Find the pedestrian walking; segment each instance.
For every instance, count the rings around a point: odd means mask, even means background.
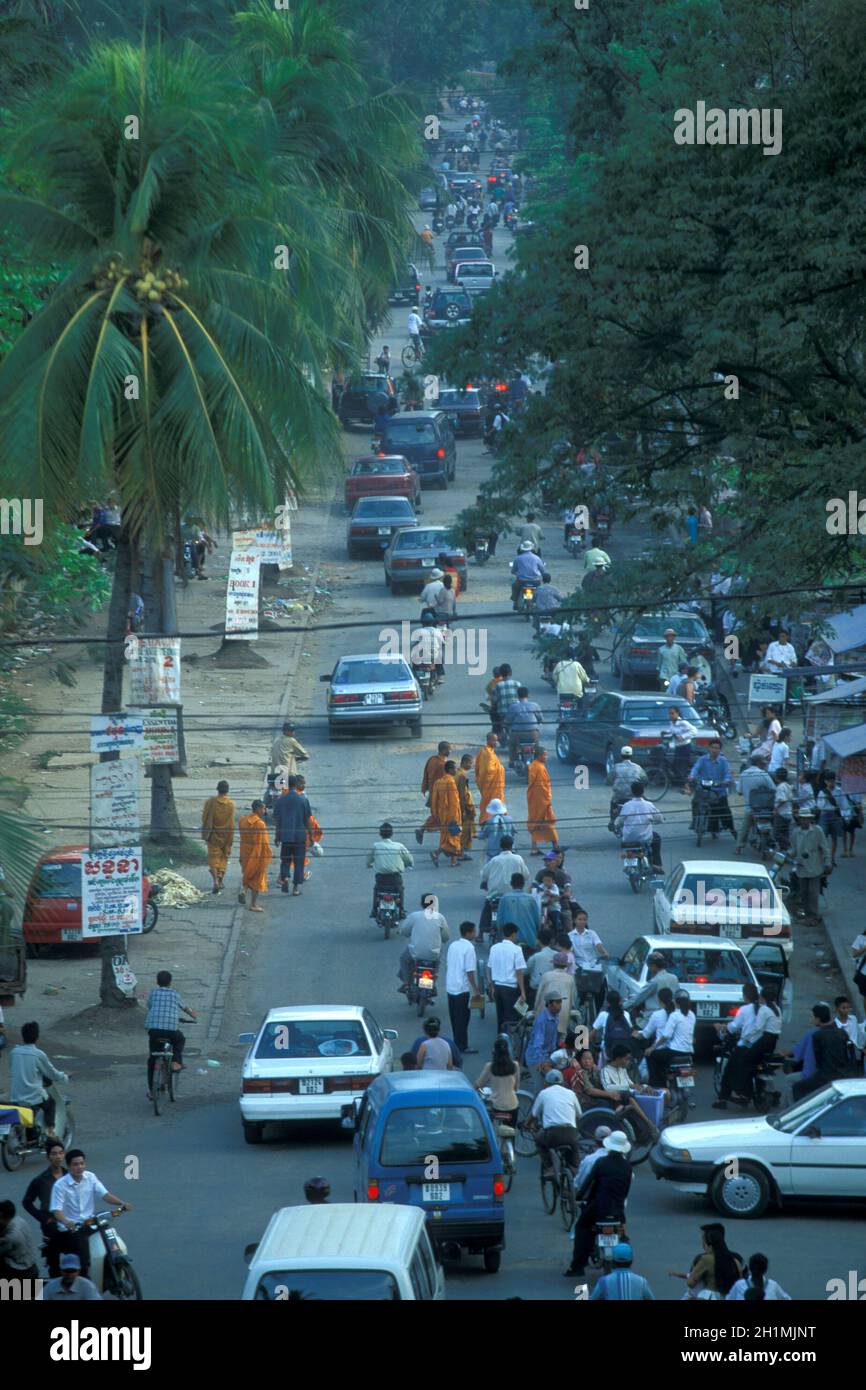
[[[222,780],[217,783],[216,795],[208,798],[203,807],[201,835],[207,845],[208,865],[212,880],[212,894],[221,893],[234,838],[236,807],[235,802],[228,795],[230,789],[228,781]]]
[[[470,852],[475,831],[476,808],[469,783],[469,771],[473,762],[471,754],[462,754],[460,761],[460,765],[455,777],[460,804],[461,822],[460,858],[464,860],[471,858]]]
[[[806,922],[815,925],[820,925],[820,894],[822,879],[831,867],[831,851],[826,837],[821,828],[814,823],[814,811],[805,804],[797,808],[797,827],[792,836],[792,846],[801,912]]]
[[[466,921],[460,924],[460,937],[448,946],[446,961],[446,988],[450,1021],[456,1047],[465,1055],[472,1055],[478,1051],[469,1047],[470,1004],[473,997],[478,995],[477,970],[477,958],[474,943],[476,930],[474,922]]]
[[[239,848],[242,882],[237,901],[248,906],[248,910],[259,913],[264,911],[257,903],[259,894],[267,892],[267,869],[272,857],[264,815],[265,808],[262,800],[255,800],[251,805],[251,813],[240,818],[238,824],[240,839]],[[248,892],[250,896],[248,905],[245,897]]]
[[[437,780],[444,775],[445,765],[451,753],[451,744],[443,740],[438,745],[437,753],[428,758],[425,764],[421,787],[421,793],[430,808],[432,790]],[[431,811],[423,825],[414,831],[417,844],[422,845],[424,833],[429,830],[438,829],[438,824],[436,818]]]
[[[430,800],[431,814],[435,819],[440,836],[439,849],[431,853],[431,858],[438,867],[440,854],[444,852],[449,856],[450,867],[455,867],[461,856],[461,813],[460,800],[455,777],[457,768],[453,761],[449,760],[445,763],[442,776],[437,779],[433,786]]]
[[[448,1042],[440,1036],[440,1020],[431,1016],[426,1019],[423,1027],[425,1038],[418,1049],[417,1062],[419,1070],[448,1070],[453,1068],[452,1054]]]
[[[288,790],[274,802],[273,815],[276,827],[275,843],[281,846],[280,877],[282,892],[289,893],[289,876],[293,879],[292,896],[300,896],[303,879],[307,836],[312,818],[312,812],[309,801],[304,793],[305,779],[300,775],[290,778]]]
[[[42,1251],[51,1277],[58,1277],[60,1273],[60,1251],[58,1239],[59,1229],[56,1222],[51,1216],[50,1199],[54,1183],[66,1174],[64,1144],[60,1138],[51,1138],[46,1143],[47,1167],[30,1182],[22,1201],[22,1208],[40,1225],[43,1241]]]
[[[497,1032],[502,1032],[506,1025],[517,1022],[515,1006],[519,1000],[526,1004],[525,985],[526,963],[523,952],[517,944],[518,927],[507,919],[502,927],[502,939],[491,947],[488,958],[488,966],[496,1010]]]
[[[527,807],[528,817],[527,826],[532,842],[531,855],[538,856],[542,853],[538,845],[551,843],[555,851],[558,847],[556,820],[552,806],[551,782],[547,766],[547,750],[538,746],[528,770],[527,799]]]
[[[2,1200],[0,1204],[0,1278],[33,1281],[38,1277],[38,1252],[30,1228],[16,1212],[16,1205],[10,1200]],[[27,1296],[22,1288],[20,1297]]]
[[[505,769],[496,752],[499,740],[495,732],[490,732],[487,736],[485,746],[478,751],[475,760],[475,779],[479,794],[479,825],[483,825],[490,816],[489,806],[491,801],[504,799]]]

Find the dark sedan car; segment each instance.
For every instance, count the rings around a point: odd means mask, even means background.
[[[389,300],[392,304],[402,303],[417,304],[421,293],[421,278],[416,266],[412,263],[407,263],[398,276],[397,280],[390,293]]]
[[[712,647],[712,639],[701,617],[690,610],[669,610],[644,614],[631,626],[620,631],[615,640],[611,660],[611,671],[619,680],[624,690],[629,689],[637,678],[650,681],[658,688],[657,672],[659,651],[664,641],[664,629],[674,628],[675,642],[683,648],[687,657],[691,657],[700,647]]]
[[[468,387],[464,389],[442,389],[433,404],[435,408],[444,412],[455,422],[455,429],[458,434],[469,435],[479,435],[483,434],[484,418],[484,410],[480,391],[476,388]]]
[[[417,518],[412,505],[407,498],[384,496],[367,496],[359,499],[347,524],[347,551],[349,558],[355,558],[364,552],[379,554],[388,547],[393,535],[403,529],[417,527]]]
[[[625,744],[633,748],[633,760],[642,766],[648,766],[657,758],[661,744],[661,730],[670,725],[668,710],[675,705],[683,717],[699,731],[692,743],[696,756],[705,751],[718,733],[684,700],[656,695],[627,695],[617,692],[602,692],[593,701],[586,697],[579,703],[573,715],[559,722],[555,744],[557,756],[562,762],[603,764],[609,782],[613,780],[614,764],[620,760],[620,750]]]
[[[398,413],[392,416],[387,425],[382,442],[382,451],[386,454],[401,454],[412,464],[420,478],[422,486],[435,484],[444,490],[455,476],[456,462],[456,450],[453,428],[446,415],[437,410]]]
[[[466,551],[459,545],[449,527],[420,527],[396,534],[384,553],[385,583],[395,594],[405,587],[422,588],[429,581],[431,571],[437,568],[438,556],[443,555],[447,558],[448,566],[456,570],[460,581],[460,594],[464,593],[468,585]]]
[[[374,421],[377,410],[384,400],[387,401],[387,409],[394,413],[400,408],[393,383],[386,374],[368,373],[349,380],[340,398],[338,408],[339,419],[344,428],[348,428],[355,420],[370,424]]]

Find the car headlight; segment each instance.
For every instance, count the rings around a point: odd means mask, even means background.
[[[673,1161],[682,1162],[692,1162],[692,1157],[688,1149],[677,1148],[667,1143],[663,1137],[660,1141],[660,1149],[663,1156]]]

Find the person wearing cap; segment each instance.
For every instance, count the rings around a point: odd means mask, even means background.
[[[559,1016],[564,1004],[564,994],[551,992],[543,1002],[540,1012],[537,1012],[524,1059],[531,1070],[534,1091],[538,1091],[545,1073],[551,1066],[550,1057],[559,1047]]]
[[[655,1009],[660,1006],[659,991],[665,987],[675,994],[680,985],[679,978],[669,969],[664,955],[659,951],[652,951],[647,960],[647,983],[640,992],[628,1001],[628,1010],[633,1015],[639,1008]]]
[[[418,305],[413,305],[407,319],[407,332],[415,350],[417,360],[422,361],[424,354],[424,347],[422,339],[422,323]]]
[[[574,1246],[571,1266],[565,1273],[569,1276],[584,1277],[587,1260],[594,1247],[596,1221],[609,1220],[623,1225],[625,1218],[625,1206],[634,1173],[627,1157],[631,1150],[631,1145],[623,1131],[615,1131],[604,1139],[605,1156],[595,1163],[591,1170],[585,1187],[576,1194],[582,1203],[582,1210],[574,1229]]]
[[[549,871],[553,871],[555,884],[559,888],[561,896],[571,885],[571,878],[564,866],[565,849],[559,844],[556,849],[550,849],[543,855],[543,867],[535,874],[535,882],[540,883],[544,874]]]
[[[654,1296],[646,1279],[634,1273],[630,1268],[633,1261],[633,1251],[631,1245],[621,1241],[612,1251],[612,1271],[598,1279],[589,1300],[624,1301],[654,1301]]]
[[[800,910],[806,923],[810,925],[820,925],[820,894],[822,879],[831,867],[831,849],[825,833],[815,822],[815,810],[807,804],[797,808],[797,826],[792,835],[791,851],[793,856],[796,876]]]
[[[607,552],[600,547],[592,545],[584,552],[584,574],[596,568],[602,568],[609,569],[611,565],[611,559]]]
[[[44,1285],[41,1296],[43,1301],[102,1301],[102,1296],[92,1281],[81,1274],[81,1262],[79,1256],[73,1253],[68,1253],[60,1257],[60,1276],[51,1279]]]
[[[576,1171],[580,1162],[578,1124],[582,1113],[576,1095],[563,1084],[562,1072],[552,1066],[544,1078],[544,1087],[535,1098],[530,1113],[536,1126],[535,1137],[542,1163],[542,1172],[550,1172],[550,1149],[568,1146],[570,1150],[569,1166]]]
[[[286,783],[289,777],[297,774],[299,762],[307,761],[310,756],[295,737],[295,725],[291,720],[283,723],[281,732],[273,742],[270,755],[270,768],[272,772],[281,772]]]
[[[307,1202],[315,1205],[328,1203],[330,1196],[330,1185],[326,1179],[316,1176],[306,1181],[304,1185],[304,1194]]]
[[[661,854],[661,839],[658,833],[653,829],[653,825],[663,820],[662,814],[655,805],[644,796],[644,782],[635,782],[631,789],[631,798],[624,803],[614,821],[614,832],[622,831],[622,848],[633,845],[648,849],[653,869],[662,873]]]
[[[575,1191],[579,1192],[585,1185],[594,1166],[607,1152],[604,1147],[604,1141],[613,1131],[608,1125],[598,1125],[592,1135],[596,1147],[582,1158],[574,1180]],[[556,1052],[550,1060],[557,1069],[562,1070],[568,1066],[568,1052]]]
[[[546,1004],[557,997],[563,1001],[557,1017],[557,1045],[561,1045],[569,1029],[571,1011],[574,1006],[574,978],[568,969],[569,962],[568,955],[559,949],[553,958],[552,968],[541,977],[536,995],[535,1011],[537,1017],[543,1016]]]
[[[674,629],[669,627],[665,629],[663,636],[664,640],[659,650],[657,661],[657,672],[660,688],[664,688],[665,684],[677,675],[681,664],[688,665],[688,658],[686,652],[676,641],[676,634]]]
[[[437,566],[430,571],[429,578],[421,592],[420,601],[422,611],[431,610],[435,613],[440,596],[444,590],[444,571]]]
[[[620,760],[614,766],[614,775],[611,790],[610,818],[609,829],[613,829],[615,819],[623,805],[631,797],[633,784],[638,783],[646,784],[647,771],[634,761],[633,748],[629,745],[624,745],[620,751]]]
[[[523,586],[527,584],[540,585],[543,579],[544,569],[543,562],[533,548],[532,542],[527,540],[521,544],[516,557],[512,562],[510,568],[514,577],[512,585],[511,594],[513,609],[517,611],[518,597]]]

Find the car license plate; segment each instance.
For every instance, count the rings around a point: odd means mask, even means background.
[[[599,1236],[599,1246],[602,1248],[614,1248],[619,1242],[620,1237],[617,1233],[607,1234],[601,1233]]]
[[[446,1183],[424,1183],[422,1186],[422,1200],[425,1202],[448,1202],[450,1199],[450,1184]]]
[[[693,1088],[695,1084],[694,1076],[688,1075],[689,1076],[680,1075],[678,1078],[678,1086],[681,1088]]]
[[[696,1016],[700,1018],[715,1018],[719,1016],[720,1007],[717,1003],[703,1002],[697,1002],[695,1010]]]
[[[421,563],[422,567],[428,568],[432,568],[434,565],[434,558],[422,558]]]
[[[61,929],[61,939],[65,942],[72,942],[81,941],[82,937],[82,927],[67,927]]]
[[[625,867],[629,868],[633,868],[638,867],[639,862],[637,858],[628,858],[623,861]]]
[[[380,705],[384,703],[384,695],[381,693],[367,693],[364,697],[364,701],[365,705]]]
[[[316,1095],[324,1093],[324,1078],[302,1078],[299,1082],[299,1095]]]
[[[390,536],[390,527],[378,527],[378,534],[381,536]]]
[[[722,923],[720,927],[720,935],[726,937],[739,939],[742,934],[740,923]]]

